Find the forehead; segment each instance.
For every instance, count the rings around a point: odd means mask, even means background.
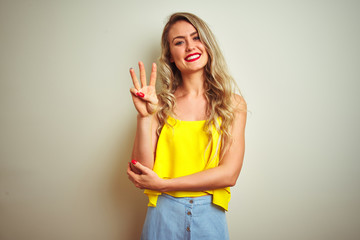
[[[193,32],[197,32],[197,31],[193,25],[188,22],[184,20],[180,20],[178,21],[172,25],[169,31],[169,40],[171,41],[174,37],[181,36],[186,36],[192,34]]]

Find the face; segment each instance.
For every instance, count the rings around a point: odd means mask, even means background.
[[[188,74],[203,71],[208,61],[208,55],[204,45],[200,40],[199,36],[196,29],[189,23],[183,20],[180,20],[171,26],[169,31],[168,38],[170,49],[171,56],[170,61],[175,63],[175,64],[182,74]]]

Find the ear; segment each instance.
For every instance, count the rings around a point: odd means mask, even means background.
[[[173,63],[174,61],[173,57],[171,55],[170,57],[170,62]]]

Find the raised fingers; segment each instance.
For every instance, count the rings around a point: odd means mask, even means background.
[[[146,73],[144,65],[141,61],[139,62],[140,76],[141,86],[142,88],[146,86],[147,86],[146,81]]]
[[[152,66],[152,70],[151,72],[149,85],[151,86],[155,86],[156,80],[157,68],[156,63],[153,63]]]
[[[130,73],[133,83],[134,87],[138,90],[141,88],[139,84],[138,80],[136,76],[135,71],[133,68],[130,68]]]

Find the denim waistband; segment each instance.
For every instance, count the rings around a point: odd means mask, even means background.
[[[181,204],[186,205],[206,205],[212,203],[212,195],[208,195],[197,197],[174,197],[170,195],[164,193],[158,197],[164,197],[173,201],[175,201]]]

